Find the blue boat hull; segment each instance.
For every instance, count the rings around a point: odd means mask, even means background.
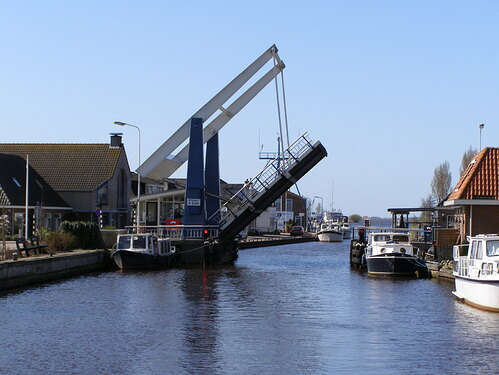
[[[159,269],[167,267],[171,265],[173,261],[173,253],[165,256],[158,256],[147,254],[124,250],[117,250],[112,254],[112,258],[120,269],[127,270]]]

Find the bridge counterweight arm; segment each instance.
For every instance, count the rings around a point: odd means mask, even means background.
[[[206,104],[191,117],[203,118],[203,123],[209,118],[218,110],[222,112],[204,128],[205,143],[217,132],[236,114],[258,94],[285,66],[277,55],[277,49],[274,44],[227,85]],[[188,139],[190,130],[190,119],[179,128],[138,168],[138,173],[151,178],[160,179],[164,177],[168,177],[180,167],[187,160],[188,150],[188,144],[178,154],[171,157],[171,155],[180,145]],[[264,66],[271,58],[276,58],[277,64],[251,87],[228,107],[224,109],[223,104],[228,100]]]

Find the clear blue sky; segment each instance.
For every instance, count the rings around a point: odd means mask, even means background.
[[[331,206],[331,186],[334,179],[334,206],[347,214],[386,216],[388,207],[419,206],[421,199],[429,193],[434,168],[446,160],[450,162],[455,185],[462,153],[471,146],[478,148],[480,122],[485,124],[482,136],[482,146],[499,146],[499,1],[291,1],[12,1],[0,0],[0,122],[3,143],[103,143],[108,141],[108,132],[122,131],[132,169],[137,168],[137,135],[135,129],[112,125],[117,120],[139,125],[142,131],[142,160],[146,159],[169,135],[236,75],[275,42],[286,65],[285,74],[289,122],[292,139],[305,130],[325,145],[330,155],[298,183],[303,195],[323,197],[326,208]],[[274,88],[271,84],[221,131],[221,177],[230,182],[241,182],[257,173],[263,165],[258,159],[259,133],[266,151],[275,150],[275,139],[278,127]]]

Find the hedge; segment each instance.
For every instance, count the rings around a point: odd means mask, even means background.
[[[103,248],[104,246],[100,231],[98,224],[94,222],[72,221],[62,221],[60,228],[61,231],[66,232],[72,235],[76,238],[76,248],[87,249],[92,249]]]

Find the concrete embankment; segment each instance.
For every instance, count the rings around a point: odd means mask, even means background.
[[[108,264],[109,256],[108,251],[104,250],[81,250],[68,253],[63,253],[52,256],[46,256],[22,258],[15,261],[11,260],[0,262],[0,290],[16,288],[76,275],[99,270],[106,268]]]
[[[453,274],[453,263],[452,259],[447,261],[443,261],[439,263],[437,262],[427,262],[426,264],[431,273],[432,278],[439,278],[437,279],[453,282],[455,278]]]
[[[300,236],[292,237],[288,235],[269,235],[267,236],[259,236],[249,237],[245,240],[238,243],[238,249],[241,250],[252,248],[283,245],[288,244],[306,242],[317,241],[317,237],[307,236]]]

